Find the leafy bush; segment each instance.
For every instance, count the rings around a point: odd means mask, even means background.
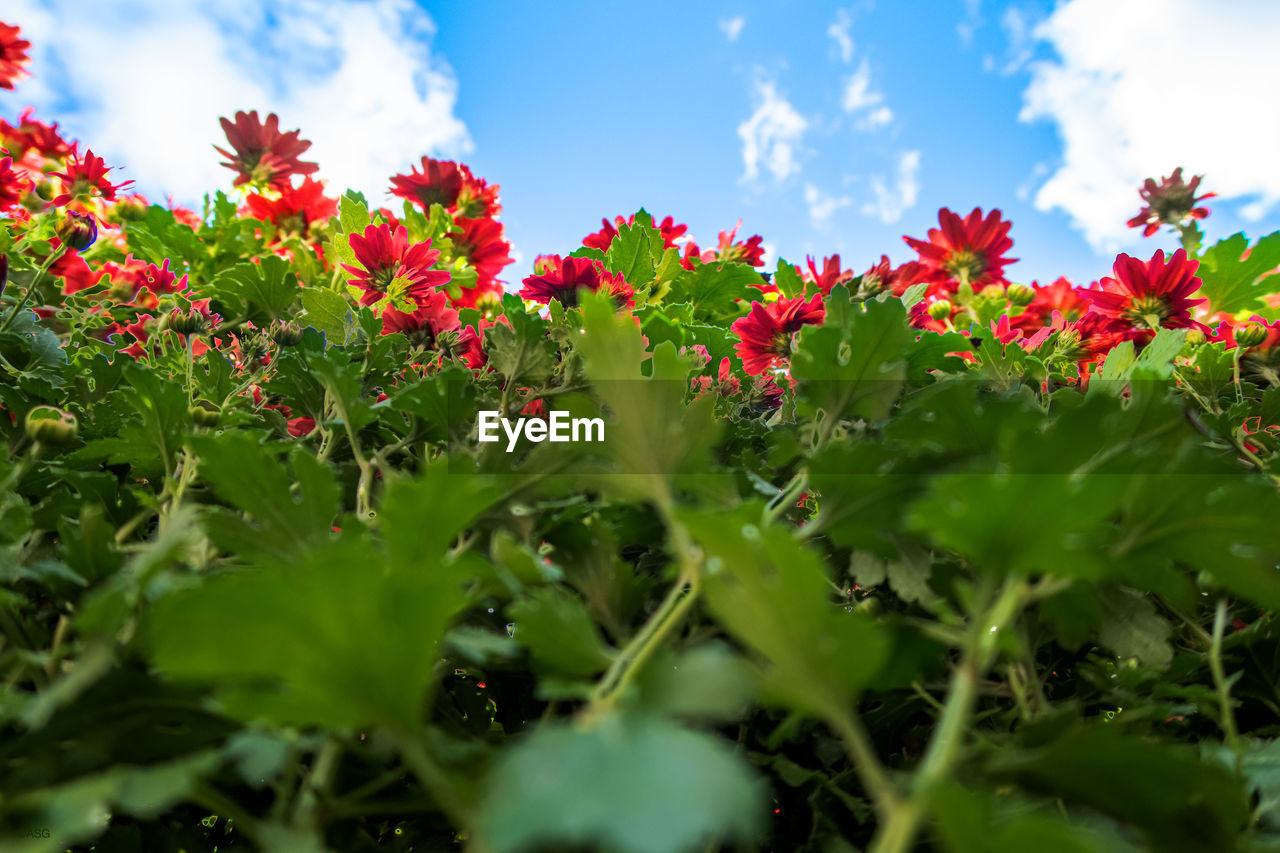
[[[572,850],[1163,850],[1273,850],[1280,841],[1277,540],[1280,403],[1280,234],[1250,244],[1241,234],[1201,251],[1195,180],[1149,181],[1135,226],[1171,226],[1184,249],[1143,262],[1123,255],[1094,288],[1008,281],[1009,224],[998,213],[942,214],[912,263],[852,273],[836,257],[763,271],[759,236],[699,249],[672,219],[617,218],[567,257],[540,256],[516,293],[497,278],[509,262],[496,189],[454,162],[430,160],[391,181],[402,209],[373,209],[359,194],[327,197],[299,136],[252,112],[224,121],[235,184],[194,211],[155,205],[111,182],[104,163],[28,113],[0,127],[0,281],[0,401],[5,452],[0,461],[0,830],[5,850]],[[482,414],[554,425],[559,415],[604,423],[602,441],[480,440]]]

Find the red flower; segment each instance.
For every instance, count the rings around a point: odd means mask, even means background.
[[[1017,260],[1003,257],[1014,243],[1007,235],[1012,223],[1001,220],[1001,212],[994,208],[984,219],[981,208],[975,208],[965,219],[946,208],[939,210],[940,228],[928,230],[928,242],[905,236],[905,241],[919,253],[921,265],[927,269],[930,280],[943,282],[966,283],[977,289],[988,284],[1004,281],[1004,266]]]
[[[553,298],[566,307],[576,306],[578,302],[578,290],[585,289],[594,292],[603,290],[611,295],[617,308],[634,306],[633,290],[620,273],[609,273],[600,261],[589,258],[564,258],[554,255],[548,258],[549,268],[545,273],[526,277],[519,296],[547,305]]]
[[[1049,324],[1055,312],[1060,312],[1068,323],[1079,319],[1088,311],[1089,305],[1080,291],[1072,286],[1070,281],[1064,277],[1060,277],[1050,285],[1042,286],[1035,282],[1031,285],[1035,293],[1034,298],[1017,317],[1012,319],[1012,325],[1027,332],[1032,332]]]
[[[993,336],[1003,344],[1007,345],[1014,342],[1023,337],[1023,332],[1019,329],[1012,327],[1009,319],[1007,315],[1002,315],[998,322],[992,320],[990,325]]]
[[[362,235],[353,233],[349,238],[351,247],[362,267],[342,264],[343,268],[357,276],[348,281],[365,291],[361,299],[361,305],[371,305],[386,296],[393,282],[400,279],[405,282],[405,295],[419,304],[425,303],[433,288],[447,283],[452,278],[447,271],[429,269],[439,258],[439,251],[431,249],[431,240],[409,246],[406,228],[402,225],[393,229],[385,224],[368,226]]]
[[[806,256],[808,269],[804,279],[815,283],[824,296],[830,294],[832,288],[838,284],[846,284],[853,280],[853,274],[851,270],[842,271],[839,253],[824,259],[822,272],[819,272],[812,257]]]
[[[793,336],[805,324],[821,324],[825,316],[825,308],[820,294],[816,294],[807,302],[801,297],[781,299],[767,305],[753,301],[749,314],[735,321],[730,329],[740,338],[735,350],[741,359],[748,374],[753,376],[761,374],[776,364],[789,358]]]
[[[316,423],[313,417],[306,416],[300,416],[300,417],[289,419],[286,423],[289,434],[294,437],[304,437],[315,431]]]
[[[103,273],[94,271],[83,259],[78,252],[68,251],[62,254],[53,264],[50,268],[50,274],[64,279],[63,294],[72,294],[91,287],[102,277]]]
[[[1200,262],[1188,259],[1186,252],[1179,248],[1166,263],[1163,250],[1157,251],[1150,261],[1145,263],[1126,254],[1119,254],[1113,266],[1114,277],[1103,277],[1098,288],[1079,292],[1091,305],[1092,312],[1105,318],[1109,326],[1119,330],[1155,330],[1161,328],[1198,328],[1208,332],[1207,328],[1192,319],[1190,309],[1208,300],[1188,298],[1203,284],[1196,274]]]
[[[116,192],[134,183],[132,180],[113,185],[105,176],[112,168],[106,167],[103,159],[94,155],[90,148],[82,160],[74,152],[69,156],[65,172],[52,172],[49,176],[61,178],[64,191],[51,202],[56,206],[66,205],[73,200],[81,200],[93,198],[96,190],[97,196],[107,201],[115,201]]]
[[[474,219],[460,218],[456,221],[460,229],[449,232],[448,236],[452,239],[455,253],[465,259],[479,273],[478,288],[486,289],[512,260],[510,256],[510,244],[505,240],[503,226],[494,219]]]
[[[1182,167],[1177,167],[1170,176],[1162,178],[1158,185],[1153,178],[1147,178],[1138,192],[1145,203],[1140,212],[1127,223],[1129,227],[1143,227],[1143,236],[1148,237],[1156,233],[1162,224],[1178,226],[1188,219],[1192,221],[1205,218],[1210,214],[1208,208],[1195,206],[1201,201],[1214,197],[1216,193],[1209,193],[1196,197],[1195,192],[1204,176],[1194,176],[1190,182],[1183,182]]]
[[[418,204],[427,212],[433,204],[439,204],[465,218],[483,218],[496,216],[502,211],[498,199],[499,185],[490,186],[482,179],[477,179],[466,165],[446,160],[436,160],[424,155],[421,159],[421,173],[414,167],[409,174],[398,174],[391,178],[392,194]]]
[[[287,185],[281,189],[279,197],[272,199],[256,194],[247,195],[245,202],[251,217],[275,224],[281,232],[307,238],[311,223],[326,221],[338,212],[338,201],[324,196],[324,183],[306,177],[298,187]]]
[[[863,289],[871,291],[889,290],[894,295],[900,297],[913,285],[926,280],[928,271],[917,261],[908,261],[897,267],[893,267],[888,256],[882,254],[880,261],[865,272],[862,277]]]
[[[685,246],[685,268],[691,268],[690,259],[696,255],[704,263],[719,261],[743,263],[757,267],[764,266],[762,240],[761,235],[755,235],[744,242],[735,242],[737,232],[742,223],[740,219],[731,231],[719,233],[717,248],[700,251],[692,241]]]
[[[602,229],[583,238],[583,245],[603,251],[607,251],[614,237],[619,233],[618,229],[625,225],[635,225],[635,215],[624,218],[618,215],[612,225],[607,219],[602,219]],[[684,235],[688,229],[687,225],[675,223],[673,217],[668,216],[655,226],[659,229],[664,242],[664,248],[671,248],[675,246],[677,239]]]
[[[458,357],[474,371],[479,371],[486,365],[487,356],[484,350],[482,333],[478,331],[475,326],[468,326],[461,331],[458,344]]]
[[[30,75],[24,68],[31,60],[25,51],[31,46],[30,42],[20,37],[20,27],[0,22],[0,89],[13,90],[15,82]]]
[[[0,212],[7,211],[19,205],[23,197],[32,187],[31,182],[18,172],[12,170],[12,157],[4,157],[0,162]]]
[[[1082,364],[1101,362],[1113,348],[1134,335],[1131,331],[1115,329],[1101,315],[1090,313],[1074,321],[1066,319],[1061,312],[1054,312],[1050,321],[1037,331],[1025,343],[1027,350],[1035,350],[1045,343],[1052,334],[1057,334],[1054,353],[1057,357]]]
[[[460,325],[457,312],[448,307],[447,296],[443,291],[436,291],[425,300],[416,311],[410,313],[402,312],[390,306],[386,307],[382,314],[382,335],[397,333],[404,334],[414,346],[431,347],[440,333],[458,329]]]
[[[32,118],[34,111],[34,107],[27,107],[21,112],[16,128],[0,118],[0,136],[7,140],[9,150],[16,157],[20,158],[29,150],[34,149],[44,157],[61,158],[71,153],[73,146],[62,138],[58,132],[58,123],[49,125]]]
[[[297,158],[311,147],[311,142],[299,138],[299,129],[284,133],[279,132],[279,117],[274,113],[269,114],[264,122],[260,121],[258,114],[255,110],[248,113],[242,111],[236,112],[234,123],[226,118],[220,118],[221,125],[234,153],[217,146],[216,150],[229,160],[221,164],[238,173],[232,186],[239,186],[249,183],[262,184],[282,188],[287,185],[292,174],[309,175],[319,170],[318,163],[301,161]]]
[[[147,353],[143,345],[147,343],[150,337],[148,326],[154,318],[149,314],[143,314],[136,317],[134,322],[123,326],[119,323],[115,323],[109,337],[122,332],[129,334],[134,338],[134,343],[118,351],[129,355],[136,360],[145,357]]]
[[[738,393],[740,389],[740,381],[732,375],[731,363],[729,357],[723,357],[719,365],[716,379],[703,375],[695,377],[692,381],[692,387],[696,396],[701,396],[709,392],[714,392],[722,396],[728,397]],[[702,352],[705,354],[705,347]]]
[[[1207,338],[1210,342],[1224,342],[1228,350],[1241,345],[1236,335],[1243,330],[1246,337],[1245,347],[1256,350],[1271,350],[1280,348],[1280,321],[1268,322],[1264,317],[1255,314],[1245,323],[1226,321],[1219,324]],[[1247,336],[1261,334],[1261,341],[1251,344]]]
[[[137,281],[140,287],[145,287],[151,296],[143,299],[143,304],[153,309],[158,304],[157,295],[176,293],[186,289],[188,285],[188,275],[184,274],[180,279],[169,269],[170,259],[165,259],[162,267],[158,267],[153,264],[147,264],[138,275]],[[208,300],[202,300],[207,308]]]

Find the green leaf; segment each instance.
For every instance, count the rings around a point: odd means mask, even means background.
[[[1244,234],[1239,233],[1217,243],[1202,253],[1198,274],[1203,283],[1196,295],[1209,298],[1209,311],[1233,314],[1257,308],[1261,305],[1260,297],[1271,291],[1273,287],[1260,285],[1260,279],[1280,266],[1280,231],[1259,239],[1250,249]],[[1248,259],[1242,257],[1249,248]]]
[[[220,299],[228,300],[239,310],[247,312],[250,317],[275,319],[284,316],[285,312],[297,299],[301,292],[297,278],[290,270],[289,263],[278,256],[271,255],[264,258],[258,263],[242,263],[219,275],[209,286]]]
[[[608,666],[610,659],[603,642],[582,600],[560,587],[546,587],[536,590],[510,608],[508,612],[514,622],[514,639],[530,651],[535,663],[551,671],[571,676],[589,676],[601,672]]]
[[[798,543],[783,526],[760,527],[761,505],[751,504],[729,513],[683,510],[680,517],[706,552],[704,596],[714,616],[738,641],[755,650],[768,662],[762,671],[762,686],[767,697],[789,707],[822,716],[843,711],[876,675],[889,653],[883,636],[867,617],[836,607],[830,597],[831,585],[821,558]]]
[[[649,717],[606,717],[585,728],[546,724],[505,754],[490,773],[480,824],[483,838],[494,853],[544,849],[591,848],[630,853],[678,853],[703,848],[708,842],[749,843],[762,828],[763,790],[749,766],[722,740]]]
[[[331,527],[337,514],[339,493],[331,470],[302,447],[294,449],[289,458],[293,476],[275,458],[273,450],[240,433],[228,433],[217,436],[192,436],[188,442],[200,459],[200,476],[213,486],[219,497],[248,514],[249,520],[243,519],[239,513],[218,513],[207,520],[210,533],[221,546],[235,553],[261,555],[289,563],[308,550],[329,545]],[[298,486],[296,496],[293,487],[295,480]]]
[[[784,298],[791,298],[802,295],[805,289],[805,283],[796,270],[796,267],[783,259],[779,259],[772,282],[778,289]]]
[[[503,295],[503,307],[510,324],[495,324],[485,331],[486,348],[491,366],[510,381],[537,382],[545,379],[550,375],[553,364],[553,344],[547,337],[545,324],[539,316],[527,312],[521,299],[513,293]]]
[[[465,600],[457,571],[439,560],[438,552],[421,552],[410,567],[394,567],[374,553],[358,534],[349,534],[295,560],[293,566],[271,565],[209,577],[202,585],[167,596],[156,604],[149,623],[153,662],[172,678],[209,683],[228,712],[244,719],[266,718],[280,724],[349,727],[383,724],[404,732],[416,731],[435,673],[438,647],[448,625]],[[229,616],[234,616],[235,630],[227,630]]]
[[[340,345],[347,342],[348,330],[352,323],[352,314],[349,301],[341,294],[335,291],[319,287],[307,287],[302,290],[301,298],[305,313],[299,318],[299,322],[312,327],[325,334],[328,345]]]
[[[678,303],[690,303],[697,318],[720,320],[738,316],[747,308],[750,301],[763,301],[763,295],[759,287],[764,283],[759,273],[751,266],[739,263],[704,263],[695,265],[693,270],[682,271],[673,281],[666,301]]]
[[[1099,588],[1098,595],[1100,615],[1099,641],[1121,658],[1136,657],[1143,665],[1166,670],[1173,659],[1173,650],[1170,643],[1171,627],[1167,620],[1160,616],[1149,599],[1139,591],[1121,587],[1117,588]]]
[[[362,234],[371,223],[371,219],[366,202],[361,194],[349,190],[339,201],[339,224],[343,235]]]
[[[831,418],[860,417],[876,420],[885,419],[899,394],[906,376],[905,350],[914,337],[906,323],[905,312],[899,300],[865,303],[865,310],[849,300],[847,289],[836,287],[830,296],[827,319],[821,327],[807,326],[801,331],[797,348],[792,357],[792,374],[798,384],[798,395]]]
[[[651,216],[642,209],[636,215],[634,224],[622,224],[605,254],[605,266],[609,271],[622,274],[628,283],[636,289],[650,285],[654,280],[657,266],[663,258],[665,247],[660,230],[654,227]]]

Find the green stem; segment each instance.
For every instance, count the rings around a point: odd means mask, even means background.
[[[51,253],[37,271],[20,300],[0,324],[0,332],[6,331],[16,318],[26,306],[31,296],[35,293],[37,286],[54,262],[65,253],[65,247],[60,247]]]
[[[399,739],[399,750],[405,763],[423,785],[434,800],[436,805],[450,820],[457,829],[468,829],[472,823],[470,809],[457,798],[454,792],[454,786],[444,771],[429,754],[418,737],[404,736]]]
[[[293,812],[293,824],[301,828],[315,828],[317,806],[321,797],[327,794],[334,771],[341,756],[341,747],[338,741],[332,737],[324,741],[309,770],[299,786]]]
[[[911,794],[908,800],[893,809],[888,820],[880,828],[869,849],[870,853],[906,853],[911,847],[928,812],[929,802],[938,785],[949,775],[959,753],[975,706],[978,681],[995,658],[1000,629],[1015,618],[1022,607],[1026,584],[1021,578],[1008,577],[994,603],[987,607],[985,603],[990,595],[982,595],[974,610],[982,615],[972,621],[969,636],[959,662],[952,674],[946,701],[924,757],[913,775]]]
[[[1209,659],[1210,669],[1219,701],[1221,724],[1227,744],[1234,754],[1238,771],[1242,770],[1242,751],[1239,733],[1230,696],[1230,686],[1227,682],[1222,657],[1222,647],[1227,611],[1226,599],[1220,599],[1216,607]]]
[[[889,778],[856,711],[844,708],[838,708],[825,715],[828,724],[840,736],[846,747],[855,771],[873,803],[882,820],[889,820],[894,813],[902,807],[901,796]]]

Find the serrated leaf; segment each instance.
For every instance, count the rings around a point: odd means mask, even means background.
[[[290,270],[289,262],[272,254],[257,263],[242,263],[219,275],[210,286],[220,298],[231,300],[252,316],[264,315],[271,319],[280,318],[302,293],[296,277]]]
[[[346,342],[348,328],[351,322],[350,304],[344,296],[336,291],[318,287],[307,287],[302,290],[302,302],[305,313],[299,318],[300,322],[324,333],[329,344],[340,345]]]
[[[1280,264],[1280,231],[1259,239],[1251,248],[1243,233],[1238,233],[1205,250],[1200,259],[1201,263],[1197,273],[1203,283],[1197,295],[1209,299],[1208,309],[1212,312],[1224,312],[1230,314],[1257,308],[1261,305],[1260,298],[1274,288],[1259,286],[1260,278],[1276,269]],[[1247,248],[1250,252],[1247,258],[1242,257]]]

